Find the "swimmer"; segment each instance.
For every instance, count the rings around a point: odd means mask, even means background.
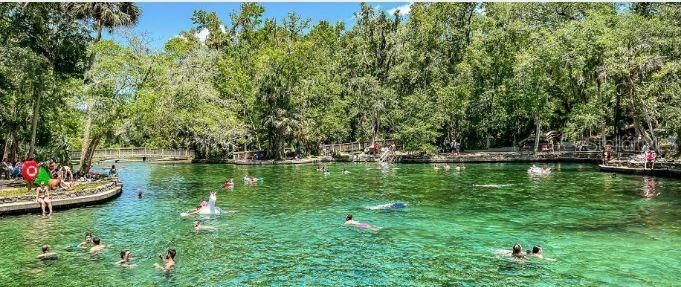
[[[216,231],[216,228],[211,226],[207,226],[201,225],[199,221],[195,221],[194,224],[194,231],[198,233],[199,232],[205,231],[208,232]]]
[[[169,272],[174,266],[175,265],[175,261],[174,259],[176,255],[176,253],[175,249],[170,248],[172,249],[168,249],[164,259],[163,253],[158,255],[161,260],[165,260],[163,266],[159,265],[161,264],[155,263],[154,266],[155,268],[164,270],[165,272]]]
[[[121,260],[120,260],[115,264],[122,266],[126,266],[131,267],[129,266],[134,266],[131,262],[131,257],[130,259],[131,254],[129,250],[123,250],[120,252],[120,256]]]
[[[342,172],[342,174],[348,174],[351,173],[344,168]]]
[[[516,258],[524,258],[525,256],[525,255],[522,250],[522,246],[518,243],[516,243],[513,247],[513,251],[511,255],[512,256]]]
[[[43,246],[42,247],[42,253],[36,257],[38,258],[36,259],[43,260],[55,260],[59,258],[59,255],[51,250],[51,248],[49,245],[45,245]]]
[[[363,223],[353,220],[353,218],[351,214],[348,214],[346,217],[345,221],[345,225],[352,225],[358,228],[364,229],[368,229],[374,231],[378,231],[382,229],[383,228],[373,226],[366,223]]]
[[[142,191],[138,191],[137,195],[138,199],[142,199],[143,196],[143,192]]]
[[[234,187],[234,183],[232,178],[230,178],[230,179],[224,182],[223,187],[225,189],[230,189]]]
[[[330,174],[330,172],[328,171],[324,171],[323,174],[325,176],[329,176]]]
[[[617,176],[617,174],[616,173],[612,173],[611,176],[612,178],[616,178]]]
[[[393,202],[395,203],[391,203],[373,206],[368,207],[368,209],[373,210],[386,210],[399,209],[403,209],[407,207],[407,204],[403,202]]]
[[[79,248],[90,247],[93,243],[93,238],[91,233],[89,231],[85,236],[85,241],[84,241],[79,244],[78,245]]]
[[[192,210],[187,212],[181,213],[181,216],[186,216],[198,214],[201,210],[204,204],[202,203],[206,203],[205,205],[207,205],[208,204],[205,201],[198,205],[197,204],[196,208]]]
[[[539,258],[543,258],[543,250],[541,246],[539,245],[535,245],[532,250],[533,251],[527,251],[528,254],[526,255],[530,256],[534,256]]]
[[[99,238],[93,238],[93,245],[90,249],[90,253],[98,253],[102,251],[106,248],[108,247],[112,247],[112,245],[109,245],[101,244],[101,242]]]
[[[444,165],[444,169],[446,170],[450,170],[450,168],[451,168],[449,164],[445,163]]]

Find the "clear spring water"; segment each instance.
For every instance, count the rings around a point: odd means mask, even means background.
[[[591,165],[563,164],[552,165],[556,170],[549,177],[538,179],[527,177],[528,164],[468,164],[463,172],[434,170],[431,165],[395,165],[393,172],[383,173],[373,164],[328,164],[332,175],[325,177],[315,170],[317,166],[248,166],[185,164],[129,164],[119,169],[124,188],[122,196],[106,204],[57,212],[49,220],[31,215],[0,218],[0,286],[219,286],[245,285],[366,286],[672,286],[681,283],[681,181],[600,173]],[[204,223],[219,229],[212,233],[193,233],[192,219],[178,216],[206,198],[212,190],[218,190],[218,206],[231,212]],[[494,253],[499,249],[509,249],[517,241],[527,248],[538,243],[544,247],[546,259],[514,260]],[[66,251],[68,246],[80,242],[88,230],[114,247],[97,256],[81,251]],[[159,254],[170,247],[177,249],[176,271],[167,275],[152,268]],[[356,220],[384,227],[380,232],[370,232],[342,225],[346,213],[352,213]],[[42,244],[50,244],[62,257],[57,261],[43,264],[35,259]],[[389,212],[373,211],[365,207],[399,200],[410,204],[406,210]],[[130,249],[136,268],[122,268],[115,265],[120,249]],[[264,178],[264,183],[256,186],[244,186],[240,179],[245,173]],[[232,176],[237,184],[232,191],[222,190],[222,180]],[[141,189],[145,198],[138,200],[135,193]],[[352,174],[340,174],[346,167]]]

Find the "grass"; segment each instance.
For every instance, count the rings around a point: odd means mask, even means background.
[[[20,187],[0,188],[0,198],[6,198],[19,197],[29,195],[35,195],[35,190],[28,191],[26,185]],[[79,183],[69,190],[63,190],[57,194],[67,194],[81,191],[87,189],[95,188],[103,185],[108,182],[101,182],[83,183]]]

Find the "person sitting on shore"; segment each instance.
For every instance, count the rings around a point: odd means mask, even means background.
[[[90,249],[90,253],[98,253],[102,251],[106,248],[108,247],[112,247],[112,245],[109,245],[101,244],[101,240],[98,238],[93,238],[93,245]]]
[[[112,165],[109,171],[109,174],[107,174],[111,177],[117,177],[117,173],[116,166],[114,165]]]
[[[59,258],[59,255],[51,250],[51,248],[49,245],[45,245],[43,246],[42,247],[42,253],[36,257],[38,258],[36,259],[43,260],[55,260]]]
[[[651,149],[645,153],[645,156],[644,169],[647,168],[649,162],[651,164],[650,169],[654,169],[654,165],[656,160],[656,152],[653,150]]]
[[[164,261],[164,262],[163,266],[157,263],[154,264],[154,267],[158,269],[162,269],[163,271],[168,272],[174,267],[175,263],[175,259],[176,253],[175,249],[170,248],[172,249],[168,249],[164,259],[163,254],[159,254],[159,258]]]
[[[93,237],[91,233],[89,231],[85,236],[85,240],[79,244],[78,245],[79,248],[91,247],[93,244]]]
[[[51,216],[52,212],[52,202],[51,202],[49,189],[45,186],[44,182],[40,182],[40,186],[36,188],[36,201],[40,204],[42,212],[42,216],[46,216],[46,210],[45,208],[47,205],[49,212],[48,216]]]

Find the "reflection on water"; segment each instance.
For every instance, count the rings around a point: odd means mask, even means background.
[[[0,218],[0,286],[283,286],[298,285],[321,286],[593,286],[672,286],[681,281],[680,269],[681,247],[681,181],[622,175],[615,178],[588,165],[561,164],[548,176],[537,180],[527,176],[528,164],[468,164],[463,172],[435,170],[429,165],[392,165],[388,174],[374,164],[329,164],[330,176],[315,171],[315,165],[238,167],[226,165],[184,164],[130,164],[119,171],[124,187],[122,196],[106,204],[57,212],[47,220],[33,215]],[[201,217],[179,216],[207,198],[211,191],[217,191],[217,206],[228,212],[199,224],[215,228],[214,232],[195,232],[195,222]],[[496,256],[495,249],[509,249],[516,241],[524,246],[541,245],[548,260],[534,259],[520,261]],[[81,241],[88,230],[114,246],[95,256],[83,250],[66,250]],[[152,267],[159,262],[158,253],[169,248],[177,249],[175,272],[169,277]],[[49,265],[36,262],[35,258],[43,244],[50,244],[62,257]],[[379,233],[344,226],[345,215],[351,213],[360,221],[383,227]],[[258,185],[245,185],[239,180],[227,191],[223,185],[226,178],[241,178],[246,174],[265,179]],[[124,269],[115,265],[122,249],[130,250],[134,256],[135,268]],[[397,213],[371,209],[366,206],[382,206],[392,202],[409,203]],[[654,195],[655,200],[642,200],[642,196]]]
[[[653,198],[658,196],[659,194],[656,190],[656,179],[653,177],[649,176],[645,176],[644,175],[643,180],[642,196],[646,198]]]

